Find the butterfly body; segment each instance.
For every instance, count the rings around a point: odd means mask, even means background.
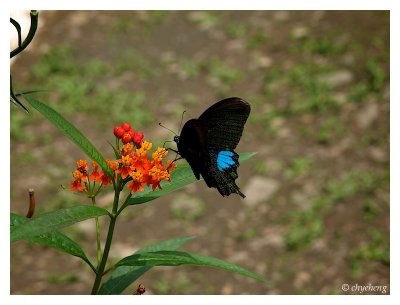
[[[212,187],[217,188],[221,195],[227,196],[235,192],[244,198],[246,196],[241,193],[239,188],[235,182],[238,176],[237,171],[239,155],[234,151],[242,135],[244,125],[250,113],[250,105],[245,101],[239,98],[234,97],[222,100],[211,106],[197,119],[192,119],[186,122],[182,129],[180,136],[176,136],[173,140],[177,143],[178,151],[181,157],[186,159],[190,166],[196,178],[199,179],[201,174],[208,187]]]

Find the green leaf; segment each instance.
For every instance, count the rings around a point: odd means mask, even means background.
[[[15,227],[12,227],[11,232],[11,242],[13,242],[24,239],[28,239],[39,236],[46,233],[58,230],[59,229],[87,219],[108,214],[107,210],[94,206],[76,206],[67,208],[56,211],[43,214],[25,223]]]
[[[120,294],[132,283],[151,268],[151,266],[121,266],[117,267],[110,277],[101,287],[98,294],[109,295]],[[157,243],[143,248],[134,253],[141,253],[152,252],[164,250],[175,250],[182,246],[188,241],[192,239],[192,237],[181,237],[177,238],[163,241]]]
[[[63,252],[82,258],[86,262],[90,263],[87,257],[82,249],[79,244],[74,241],[65,235],[57,231],[53,231],[42,235],[30,238],[26,238],[26,240],[37,244],[44,245],[48,246]],[[10,224],[12,229],[30,221],[31,220],[23,216],[12,213],[10,215]]]
[[[145,192],[137,192],[136,195],[129,200],[129,204],[132,205],[141,204],[155,199],[166,194],[181,188],[187,185],[198,181],[194,175],[189,165],[188,164],[184,164],[178,166],[171,174],[171,182],[163,181],[162,180],[161,185],[162,189],[158,189],[153,192],[151,187],[145,187]],[[246,161],[253,157],[257,153],[251,152],[241,153],[239,161],[242,162]]]
[[[78,129],[52,108],[24,94],[24,98],[29,102],[29,104],[33,107],[43,115],[59,129],[63,133],[71,140],[92,160],[99,164],[99,165],[111,179],[115,179],[113,173],[104,158],[96,148]]]
[[[269,283],[267,280],[260,276],[234,264],[215,258],[193,253],[178,251],[154,251],[156,252],[139,253],[126,257],[121,260],[117,263],[117,266],[144,266],[148,267],[157,266],[173,266],[186,265],[207,266],[219,268],[228,271],[240,274],[257,280],[265,283]]]

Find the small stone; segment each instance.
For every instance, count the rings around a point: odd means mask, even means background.
[[[233,255],[229,257],[229,260],[230,262],[239,264],[245,262],[249,260],[249,256],[248,251],[236,251]]]
[[[389,152],[388,152],[381,148],[377,147],[373,147],[369,148],[369,153],[371,157],[374,161],[380,162],[384,162],[389,160]]]
[[[338,104],[343,105],[347,103],[348,99],[347,100],[347,96],[346,94],[342,92],[339,92],[334,95],[334,99]]]
[[[349,66],[353,66],[355,63],[356,58],[355,58],[354,54],[350,53],[346,53],[348,54],[344,54],[342,58],[342,63]]]
[[[327,83],[333,88],[335,88],[350,84],[353,81],[354,77],[352,73],[350,71],[346,70],[340,70],[335,72],[319,76],[319,81],[326,83]]]
[[[371,126],[374,121],[378,118],[379,114],[379,108],[377,104],[375,103],[369,103],[361,109],[359,111],[356,116],[356,120],[357,124],[360,128],[365,129]]]
[[[245,205],[249,207],[254,207],[259,204],[263,202],[268,201],[279,188],[279,184],[276,180],[259,176],[254,176],[250,181],[245,187],[243,193],[247,196],[244,201]]]
[[[221,294],[226,295],[232,294],[233,292],[233,286],[229,284],[224,284],[224,285],[221,290]]]
[[[256,54],[252,64],[253,68],[269,68],[272,64],[273,62],[271,57],[264,55],[260,54]]]
[[[277,234],[277,232],[268,232],[264,237],[251,240],[250,245],[249,243],[249,248],[256,252],[265,251],[265,247],[269,247],[277,249],[281,249],[283,248],[285,244],[282,235]]]
[[[245,45],[243,41],[244,40],[236,39],[235,40],[231,40],[227,42],[226,47],[228,50],[235,51],[241,51],[245,49]]]
[[[294,28],[291,33],[292,37],[296,39],[300,39],[306,37],[308,34],[308,28],[307,28],[303,26],[299,26],[295,28]]]
[[[287,20],[290,16],[290,13],[287,11],[279,11],[274,14],[274,19],[277,21],[283,21]]]
[[[297,275],[294,281],[294,286],[299,289],[303,287],[309,283],[311,279],[311,277],[310,273],[304,271],[300,271]]]
[[[205,213],[205,209],[206,205],[205,202],[198,198],[186,195],[187,194],[182,194],[177,196],[171,206],[170,210],[173,218],[179,220],[183,220],[192,221],[201,218]]]

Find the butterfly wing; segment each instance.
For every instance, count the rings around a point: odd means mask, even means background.
[[[240,190],[234,181],[238,178],[237,169],[239,165],[239,156],[234,150],[239,142],[242,135],[243,129],[251,110],[250,104],[240,98],[232,97],[220,101],[215,104],[206,110],[198,119],[207,131],[207,146],[210,157],[210,165],[208,168],[208,176],[210,180],[207,184],[217,188],[221,195],[227,196],[235,192],[244,198],[246,196]]]
[[[242,99],[236,97],[232,97],[220,101],[208,108],[198,119],[206,128],[208,132],[207,140],[209,148],[215,150],[231,150],[235,149],[242,135],[243,129],[251,110],[250,104]]]

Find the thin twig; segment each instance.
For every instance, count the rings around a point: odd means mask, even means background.
[[[38,26],[38,17],[39,13],[35,10],[30,11],[31,23],[29,31],[26,38],[25,39],[17,48],[10,52],[10,58],[14,57],[15,56],[21,52],[30,44],[34,37]],[[15,24],[10,20],[14,25],[15,27]],[[16,26],[17,30],[18,32],[18,28]]]
[[[29,189],[29,209],[26,216],[28,218],[32,218],[33,215],[35,210],[35,204],[34,189]]]
[[[12,18],[10,18],[10,22],[13,24],[17,31],[18,35],[18,47],[21,47],[22,43],[21,31],[21,27],[19,23],[15,20]]]

